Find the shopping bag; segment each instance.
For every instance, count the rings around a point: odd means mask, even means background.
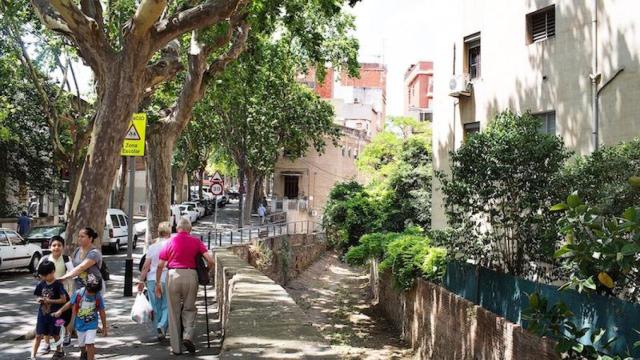
[[[131,312],[131,319],[138,324],[142,324],[153,320],[153,310],[151,305],[144,294],[138,293],[134,302]]]

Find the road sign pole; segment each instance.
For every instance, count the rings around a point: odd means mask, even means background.
[[[214,197],[214,228],[217,234],[217,215],[218,208],[217,203],[217,197],[218,196]]]
[[[124,295],[127,297],[132,296],[133,278],[133,265],[132,252],[134,235],[133,224],[133,212],[135,177],[135,157],[131,156],[128,157],[129,173],[129,182],[128,217],[128,234],[127,257],[125,261],[125,272]]]

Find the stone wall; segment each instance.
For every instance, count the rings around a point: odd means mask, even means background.
[[[422,359],[481,360],[487,359],[498,360],[537,360],[558,359],[554,351],[554,341],[533,335],[518,325],[512,323],[460,297],[433,283],[419,279],[414,287],[408,291],[402,291],[394,288],[390,273],[375,274],[375,269],[372,276],[379,276],[380,281],[373,289],[373,296],[377,301],[376,307],[402,334],[403,339],[408,342]]]
[[[323,234],[300,234],[284,235],[265,239],[259,241],[263,244],[259,246],[257,242],[229,247],[232,252],[262,272],[278,284],[282,285],[286,285],[290,280],[295,278],[303,271],[316,261],[326,250],[327,246]]]
[[[305,314],[288,294],[285,289],[238,257],[229,249],[217,249],[212,252],[215,260],[215,283],[219,309],[219,314],[224,338],[219,359],[337,359],[336,355],[318,331],[314,328]]]

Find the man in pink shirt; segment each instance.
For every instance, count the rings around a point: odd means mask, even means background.
[[[171,238],[164,246],[160,252],[159,261],[156,272],[156,284],[155,293],[158,298],[162,298],[161,275],[166,264],[169,270],[167,274],[167,293],[169,314],[169,330],[172,352],[177,355],[182,353],[181,343],[191,353],[195,353],[195,346],[193,340],[197,310],[195,303],[197,297],[198,283],[196,268],[196,256],[201,253],[207,261],[210,269],[213,265],[213,259],[202,242],[197,238],[190,235],[191,227],[190,220],[181,217],[177,226],[178,233]],[[184,329],[180,334],[180,318]]]

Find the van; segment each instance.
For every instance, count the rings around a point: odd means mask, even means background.
[[[115,253],[119,253],[120,249],[128,246],[128,222],[129,220],[126,214],[122,210],[109,208],[111,209],[107,209],[104,232],[102,239],[102,247],[111,249]],[[133,249],[136,249],[138,236],[134,232],[133,243]]]

